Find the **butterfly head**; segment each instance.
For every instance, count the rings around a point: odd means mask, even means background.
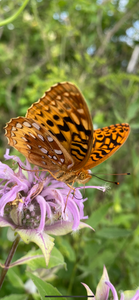
[[[77,177],[76,181],[81,184],[84,184],[88,182],[92,177],[91,175],[91,171],[90,170],[86,170],[82,169],[77,176]]]

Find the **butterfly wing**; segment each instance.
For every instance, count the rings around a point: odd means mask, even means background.
[[[63,170],[68,167],[71,167],[74,163],[71,157],[66,150],[62,148],[59,142],[49,131],[45,129],[32,119],[21,117],[17,117],[19,118],[11,119],[5,128],[6,132],[6,135],[8,139],[8,143],[15,148],[25,156],[30,162],[43,168],[49,170],[53,172],[63,169]]]
[[[126,123],[123,123],[119,124],[113,125],[100,129],[94,130],[93,135],[93,145],[90,157],[84,168],[86,170],[90,169],[98,165],[107,159],[115,153],[124,143],[129,135],[130,129],[129,125]]]
[[[60,83],[50,88],[40,100],[32,105],[28,110],[25,118],[19,117],[10,121],[5,128],[9,144],[22,153],[30,162],[53,172],[61,169],[68,173],[69,169],[74,171],[80,169],[86,162],[89,158],[92,146],[93,133],[91,117],[84,99],[78,89],[71,83],[66,82],[64,83]]]
[[[92,147],[93,137],[93,130],[91,117],[88,108],[84,99],[82,95],[75,85],[68,82],[62,82],[64,83],[59,83],[51,87],[38,102],[34,103],[28,110],[26,116],[28,118],[33,119],[47,130],[59,141],[62,148],[66,150],[68,154],[73,158],[74,164],[73,170],[77,170],[83,167],[88,159],[90,155]]]

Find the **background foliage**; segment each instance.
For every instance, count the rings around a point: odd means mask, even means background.
[[[132,72],[128,72],[128,67],[134,48],[139,44],[139,0],[100,0],[96,1],[88,0],[37,0],[31,0],[20,15],[12,22],[0,28],[0,134],[0,158],[3,162],[3,155],[7,146],[3,128],[10,118],[25,114],[28,107],[42,96],[45,90],[57,82],[64,81],[71,81],[79,87],[85,97],[91,112],[94,127],[97,128],[121,122],[128,122],[131,127],[130,136],[124,146],[112,158],[95,168],[94,172],[102,172],[106,174],[101,176],[109,180],[119,181],[120,185],[109,184],[110,188],[104,193],[94,190],[85,190],[85,197],[89,197],[85,205],[85,212],[89,215],[88,223],[95,228],[95,234],[91,230],[85,229],[75,234],[56,238],[56,246],[63,255],[66,265],[62,261],[51,268],[36,269],[35,273],[42,279],[52,284],[63,294],[85,294],[85,289],[81,286],[80,281],[87,283],[94,292],[101,275],[104,263],[107,268],[111,280],[118,290],[135,289],[139,284],[139,227],[138,223],[139,203],[138,199],[139,163],[138,157],[139,147],[139,121],[138,117],[139,109],[139,64],[137,60]],[[25,272],[32,270],[31,266],[16,267],[9,271],[1,293],[1,297],[12,295],[10,299],[40,299],[37,293],[27,293],[24,284],[32,276]],[[1,21],[11,16],[20,8],[22,1],[16,0],[12,1],[6,0],[0,2],[1,8]],[[5,262],[11,243],[7,238],[7,229],[1,229],[0,236],[0,260]],[[21,242],[15,256],[15,260],[28,252],[35,249],[35,244],[25,245]],[[131,176],[124,177],[120,176],[109,176],[108,173],[121,173],[123,172],[131,172]],[[101,185],[104,183],[93,177],[89,185]],[[15,150],[11,148],[11,154],[18,154]]]

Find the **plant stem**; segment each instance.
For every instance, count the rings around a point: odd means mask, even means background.
[[[10,263],[17,248],[18,244],[20,240],[20,236],[18,235],[14,241],[11,249],[5,262],[5,268],[2,270],[0,278],[0,290],[2,286],[6,275],[9,268]]]
[[[15,14],[5,20],[4,20],[0,22],[0,26],[3,26],[12,22],[16,19],[23,10],[29,1],[30,0],[25,0],[23,3],[23,4]]]

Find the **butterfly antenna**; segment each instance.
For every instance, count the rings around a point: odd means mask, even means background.
[[[130,175],[130,173],[118,173],[120,174],[116,173],[116,174],[107,173],[107,175],[125,175]],[[105,173],[94,173],[97,174],[106,175]],[[92,175],[94,175],[93,173]]]
[[[99,177],[94,174],[90,174],[93,176],[103,181],[112,183],[118,185],[119,185],[119,182],[116,182],[103,179]]]
[[[109,182],[114,184],[119,185],[119,182],[116,182],[103,179],[97,176],[96,174],[98,174],[107,175],[103,173],[97,173],[95,174],[91,173],[91,175],[97,178],[106,182]],[[121,173],[119,174],[106,174],[109,175],[130,175],[130,173]]]

